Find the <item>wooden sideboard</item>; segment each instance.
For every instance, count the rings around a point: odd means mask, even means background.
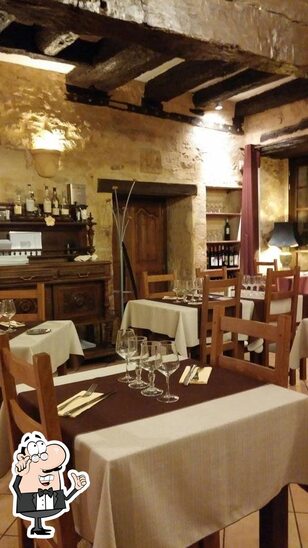
[[[96,343],[96,347],[85,352],[85,356],[89,358],[108,355],[114,352],[106,338],[106,325],[112,321],[112,315],[109,310],[109,300],[111,276],[111,263],[107,261],[95,261],[90,259],[84,262],[73,260],[79,255],[84,255],[94,252],[93,239],[93,220],[91,216],[88,222],[78,222],[71,219],[66,220],[56,219],[55,226],[47,226],[43,218],[28,219],[24,218],[0,222],[0,238],[8,238],[10,231],[22,231],[41,232],[42,240],[42,249],[40,255],[29,256],[29,263],[24,265],[0,266],[0,288],[21,287],[29,286],[34,283],[41,282],[45,283],[46,319],[72,319],[80,333],[81,337]]]

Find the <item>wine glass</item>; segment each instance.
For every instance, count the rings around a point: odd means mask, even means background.
[[[130,358],[136,353],[137,349],[136,339],[135,334],[133,329],[129,328],[125,329],[119,329],[117,333],[116,342],[116,353],[120,356],[126,360],[126,370],[125,375],[118,378],[117,381],[125,383],[129,383],[134,380],[129,371],[129,366]]]
[[[148,383],[142,380],[141,375],[142,375],[141,358],[141,344],[147,341],[147,337],[143,336],[137,336],[135,337],[136,341],[136,352],[133,357],[135,365],[135,379],[131,382],[128,384],[129,388],[138,389],[143,389],[147,387]]]
[[[5,331],[9,333],[17,330],[11,326],[11,320],[16,313],[16,309],[15,304],[13,299],[4,299],[1,304],[1,316],[2,316],[7,319],[9,323],[7,331]]]
[[[165,393],[157,398],[159,402],[169,403],[173,403],[177,401],[180,397],[174,394],[170,394],[170,390],[169,383],[171,374],[175,372],[179,367],[179,357],[174,342],[170,341],[166,342],[161,342],[160,349],[162,358],[161,360],[161,364],[158,369],[166,378],[166,389]]]
[[[147,371],[148,371],[149,381],[149,385],[144,389],[141,392],[142,395],[152,397],[161,395],[163,391],[155,386],[155,371],[160,367],[162,358],[161,353],[161,347],[160,342],[156,341],[149,341],[141,343],[141,352],[140,356],[141,360],[141,367]]]

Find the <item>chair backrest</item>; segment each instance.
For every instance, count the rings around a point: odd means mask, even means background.
[[[273,259],[273,261],[260,261],[254,260],[254,273],[257,274],[266,274],[268,268],[269,269],[270,268],[274,270],[274,271],[278,271],[278,263],[277,259]]]
[[[201,268],[197,267],[196,266],[195,272],[196,278],[208,276],[211,279],[227,279],[227,267],[223,267],[218,269],[213,269],[201,270]]]
[[[13,461],[14,451],[18,448],[22,435],[28,432],[37,431],[41,432],[47,440],[62,440],[60,424],[57,412],[57,402],[53,383],[50,359],[49,354],[43,353],[33,356],[33,365],[17,357],[10,351],[8,335],[0,335],[0,368],[3,399],[8,421],[8,431],[11,457]],[[41,546],[58,547],[77,546],[78,539],[75,532],[71,512],[64,514],[54,522],[56,533],[57,543],[52,539],[37,539],[36,542]],[[26,383],[36,391],[39,415],[39,420],[35,419],[22,408],[17,396],[16,385]],[[18,520],[19,532],[21,542],[25,542],[27,536],[21,520]]]
[[[165,295],[174,295],[174,292],[170,288],[170,283],[175,281],[176,277],[175,273],[159,274],[150,274],[149,275],[147,271],[143,271],[141,279],[141,298],[157,298],[162,297]],[[167,286],[166,290],[162,289]],[[156,285],[156,290],[154,289]]]
[[[277,322],[279,315],[286,314],[291,317],[291,339],[292,341],[295,334],[299,286],[300,270],[298,266],[293,269],[278,271],[270,269],[267,272],[265,291],[265,309],[264,320],[269,323]],[[286,288],[280,289],[280,283],[283,279],[287,280]]]
[[[14,288],[8,289],[0,289],[0,300],[7,299],[14,299],[16,306],[17,312],[14,318],[18,321],[27,321],[31,322],[36,321],[43,321],[46,319],[45,308],[45,288],[43,283],[39,283],[31,287],[19,289]]]
[[[203,290],[201,312],[201,317],[199,338],[200,350],[200,357],[201,363],[205,363],[209,362],[211,347],[213,312],[214,308],[219,305],[223,307],[226,314],[235,317],[239,317],[241,313],[241,306],[240,299],[242,280],[242,274],[239,271],[234,278],[226,279],[220,279],[212,280],[206,275],[203,280]],[[233,340],[229,338],[224,344],[225,348],[229,350],[234,350]],[[217,300],[212,298],[212,294],[218,294]]]
[[[214,311],[212,341],[211,354],[210,362],[212,367],[220,367],[235,371],[256,379],[286,387],[288,386],[289,354],[290,348],[291,324],[290,317],[282,315],[279,317],[276,325],[269,325],[264,322],[260,322],[238,318],[233,318],[225,316],[223,307],[217,306]],[[243,334],[255,338],[261,338],[268,343],[275,343],[276,347],[275,360],[274,367],[269,367],[250,362],[239,357],[240,355],[238,340],[238,336]],[[224,356],[223,334],[230,331],[237,338],[234,356]]]

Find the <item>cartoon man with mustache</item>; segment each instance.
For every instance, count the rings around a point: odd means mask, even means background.
[[[18,448],[15,452],[12,467],[13,476],[10,485],[13,496],[13,515],[31,521],[27,534],[29,538],[51,538],[54,534],[54,528],[44,528],[44,521],[58,517],[69,510],[69,503],[91,485],[86,471],[80,473],[75,470],[69,470],[68,474],[71,484],[69,491],[64,484],[63,472],[69,459],[69,452],[67,448],[62,442],[53,440],[48,442],[40,432],[32,432],[24,435]]]

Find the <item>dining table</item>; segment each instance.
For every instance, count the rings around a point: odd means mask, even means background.
[[[89,473],[90,487],[73,502],[74,520],[79,533],[97,548],[139,548],[144,545],[153,548],[184,548],[260,509],[260,547],[265,548],[287,548],[287,486],[291,483],[308,484],[308,399],[306,395],[270,384],[265,384],[237,373],[213,367],[207,384],[184,385],[179,383],[184,367],[193,360],[181,360],[180,368],[171,376],[170,384],[172,391],[180,396],[178,402],[171,406],[143,396],[116,379],[124,369],[123,363],[53,378],[59,404],[96,380],[99,392],[113,391],[117,393],[75,418],[60,417],[63,439],[71,451],[71,466]],[[35,417],[35,398],[32,390],[24,386],[19,388],[21,401]],[[157,385],[163,387],[165,382],[163,375],[157,372]],[[0,437],[3,451],[7,442],[0,427]]]

